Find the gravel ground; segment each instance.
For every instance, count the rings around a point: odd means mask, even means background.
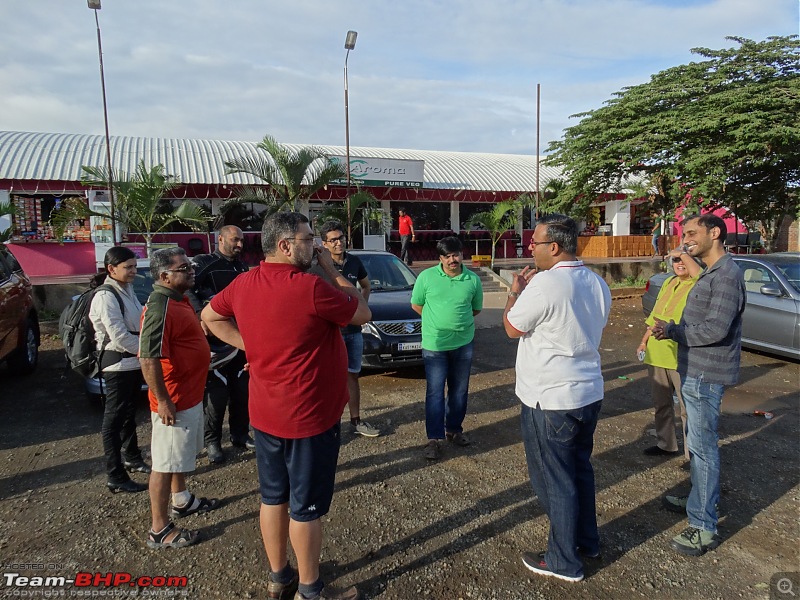
[[[602,346],[606,392],[594,453],[603,559],[586,565],[586,581],[574,585],[532,576],[519,561],[522,551],[545,549],[548,524],[529,486],[518,422],[519,406],[513,394],[515,342],[507,340],[499,325],[499,308],[484,311],[477,337],[466,428],[475,442],[468,449],[445,447],[442,460],[431,464],[422,457],[424,380],[423,370],[366,374],[362,379],[362,415],[385,433],[373,440],[344,433],[333,506],[325,522],[322,575],[330,584],[356,584],[366,598],[399,599],[586,598],[767,598],[781,573],[800,571],[798,509],[800,505],[799,364],[745,352],[740,385],[726,393],[721,423],[722,489],[721,547],[697,559],[682,557],[668,548],[669,539],[683,529],[686,520],[659,507],[662,494],[688,490],[688,472],[682,468],[683,457],[653,460],[640,452],[653,443],[647,372],[631,358],[643,330],[639,299],[616,299]],[[188,586],[159,589],[124,586],[91,590],[57,586],[35,587],[4,575],[0,595],[20,597],[78,594],[210,598],[265,598],[267,565],[257,525],[258,501],[254,453],[226,448],[230,461],[215,468],[203,457],[189,483],[193,493],[223,498],[224,506],[209,515],[189,517],[184,524],[202,531],[203,543],[180,551],[150,551],[143,544],[150,517],[147,495],[111,495],[106,491],[99,431],[102,413],[88,404],[78,380],[63,375],[59,340],[46,337],[37,374],[19,379],[0,367],[0,555],[6,574],[73,577],[76,572],[127,572],[135,576],[186,576]],[[139,437],[146,448],[150,435],[145,402],[141,403]],[[755,408],[774,412],[771,421],[750,415]]]

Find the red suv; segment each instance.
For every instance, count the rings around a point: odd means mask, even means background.
[[[0,244],[0,361],[7,361],[11,371],[17,374],[28,374],[34,370],[38,361],[38,349],[40,342],[40,333],[38,319],[33,300],[31,283],[14,257],[3,244]]]

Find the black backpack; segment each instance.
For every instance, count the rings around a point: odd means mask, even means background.
[[[63,342],[68,366],[74,371],[85,377],[94,377],[99,371],[99,356],[104,348],[97,352],[95,340],[95,331],[89,315],[92,300],[97,292],[101,290],[111,291],[115,295],[124,316],[124,308],[123,301],[118,292],[110,285],[104,284],[95,288],[89,289],[76,298],[62,311],[59,321],[59,334]]]

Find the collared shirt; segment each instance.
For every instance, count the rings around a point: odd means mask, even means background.
[[[210,361],[210,348],[195,312],[185,295],[160,284],[156,283],[142,313],[139,353],[140,358],[160,358],[166,388],[178,411],[186,410],[202,402]],[[158,412],[158,401],[151,389],[149,395],[151,411]]]
[[[112,292],[102,289],[95,293],[91,303],[89,316],[95,331],[95,342],[98,349],[103,348],[108,351],[133,354],[133,357],[124,357],[118,362],[106,367],[103,371],[114,372],[136,370],[141,369],[137,356],[139,344],[138,332],[143,308],[134,292],[132,283],[122,284],[110,277],[106,277],[104,284],[113,286],[123,303],[124,312],[120,310],[119,302]]]
[[[562,261],[549,269],[536,274],[526,286],[506,316],[509,324],[524,335],[519,340],[516,364],[516,394],[525,405],[536,408],[537,404],[544,410],[569,410],[583,407],[601,400],[604,394],[599,347],[603,330],[608,320],[611,304],[610,290],[603,280],[579,261]]]
[[[645,321],[646,325],[653,326],[656,318],[666,321],[673,321],[680,320],[688,298],[689,293],[696,282],[698,278],[690,278],[683,280],[676,276],[672,276],[663,283],[652,311]],[[678,344],[673,340],[668,339],[658,340],[652,334],[648,338],[644,363],[653,366],[673,370],[677,370],[677,360]]]
[[[212,299],[211,306],[219,315],[235,318],[245,346],[250,367],[249,412],[253,427],[273,436],[290,439],[307,438],[324,432],[340,421],[344,407],[348,402],[346,349],[339,328],[349,323],[358,308],[358,302],[319,277],[302,271],[295,265],[265,262],[238,277],[224,290]]]
[[[725,254],[711,267],[702,272],[689,295],[680,323],[667,325],[666,336],[678,342],[678,371],[682,377],[703,378],[704,382],[725,385],[735,384],[738,380],[741,352],[742,317],[745,307],[746,296],[743,274],[729,254]]]
[[[415,283],[411,297],[411,304],[422,306],[422,349],[434,351],[447,351],[457,349],[471,342],[474,337],[475,325],[473,311],[480,311],[483,307],[483,293],[481,281],[476,274],[462,265],[462,272],[454,278],[445,273],[441,264],[421,272]]]

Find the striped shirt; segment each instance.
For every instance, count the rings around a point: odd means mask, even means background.
[[[725,254],[710,268],[703,271],[689,294],[680,324],[670,324],[666,329],[666,336],[678,343],[678,371],[682,377],[702,378],[704,382],[725,385],[735,384],[738,379],[741,350],[742,322],[746,296],[742,272],[729,255]]]

